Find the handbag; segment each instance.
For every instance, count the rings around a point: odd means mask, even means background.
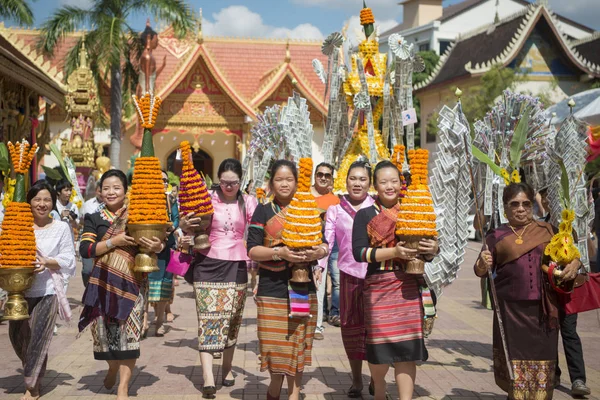
[[[170,249],[170,259],[165,271],[181,276],[185,276],[190,266],[193,256],[189,254],[186,254],[176,250]]]
[[[580,313],[596,309],[600,309],[600,273],[589,273],[585,274],[581,274],[578,278],[583,277],[584,282],[580,285],[576,284],[572,292],[568,293],[557,293],[560,302],[563,306],[564,310],[567,315]]]

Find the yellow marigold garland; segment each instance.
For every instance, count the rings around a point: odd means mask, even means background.
[[[196,216],[206,216],[214,213],[214,209],[212,204],[212,200],[205,182],[193,165],[191,161],[191,148],[188,141],[183,141],[180,145],[183,166],[180,181],[179,201],[181,214],[186,215],[194,212]]]
[[[580,257],[580,253],[574,242],[574,239],[572,233],[572,224],[575,219],[575,214],[573,210],[566,209],[562,211],[562,221],[559,226],[559,231],[553,237],[550,243],[546,247],[544,254],[548,256],[559,265],[563,266],[567,265],[575,259]]]
[[[132,224],[164,224],[168,223],[166,196],[162,179],[162,173],[159,160],[155,157],[140,157],[135,160],[132,185],[129,203],[129,217],[128,222]]]
[[[310,190],[313,163],[311,158],[301,158],[299,162],[299,181],[297,191],[287,210],[283,233],[282,234],[284,244],[289,247],[294,248],[301,248],[319,245],[322,243],[322,224],[315,199]]]
[[[10,202],[12,202],[14,194],[15,189],[16,179],[11,179],[8,175],[4,177],[4,186],[5,192],[4,197],[2,201],[2,205],[6,208]]]
[[[409,150],[408,155],[411,173],[411,184],[408,188],[406,196],[401,202],[400,209],[396,226],[396,235],[401,236],[405,236],[433,238],[437,237],[436,222],[436,216],[433,205],[433,201],[427,183],[428,170],[427,168],[429,155],[427,150],[423,149],[417,150]]]

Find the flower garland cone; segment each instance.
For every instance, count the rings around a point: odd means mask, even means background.
[[[129,201],[128,232],[139,244],[139,239],[143,237],[149,238],[156,237],[163,241],[166,237],[166,232],[168,225],[167,205],[162,176],[160,161],[154,155],[154,148],[152,140],[152,131],[161,103],[159,98],[147,93],[139,99],[133,96],[139,119],[141,124],[144,128],[143,138],[140,157],[135,160],[133,172],[133,177]],[[141,245],[140,252],[136,257],[134,271],[139,272],[152,272],[159,271],[156,254]]]
[[[420,149],[418,150],[410,150],[408,154],[411,176],[411,183],[408,188],[406,194],[401,203],[396,226],[396,233],[398,240],[406,242],[404,246],[410,248],[417,249],[420,239],[428,239],[437,238],[436,221],[436,215],[434,210],[432,197],[427,183],[428,169],[428,161],[429,155],[427,150]],[[424,274],[424,261],[420,258],[407,262],[405,266],[405,272],[412,274]]]
[[[312,168],[313,164],[311,158],[301,158],[299,162],[299,178],[297,191],[288,208],[282,236],[284,245],[292,249],[298,250],[309,247],[321,245],[322,241],[322,224],[315,198],[310,189],[312,179]],[[292,276],[291,281],[302,283],[310,281],[308,268],[309,264],[300,264],[292,266]]]
[[[205,180],[201,176],[195,168],[192,162],[192,155],[190,145],[188,141],[183,141],[180,145],[182,159],[183,163],[180,181],[179,199],[181,216],[185,216],[193,212],[195,217],[201,217],[201,221],[199,226],[196,230],[196,236],[194,242],[194,251],[202,250],[210,247],[209,237],[206,233],[206,230],[210,224],[214,210],[211,197],[208,191]]]
[[[0,287],[9,293],[9,298],[5,306],[4,319],[9,320],[23,320],[29,318],[28,311],[28,305],[22,293],[33,284],[34,272],[34,263],[36,259],[36,241],[33,227],[34,221],[30,205],[26,202],[25,177],[38,148],[36,144],[30,146],[28,142],[24,140],[14,145],[9,141],[8,148],[10,153],[13,169],[16,175],[13,200],[7,205],[0,235]]]

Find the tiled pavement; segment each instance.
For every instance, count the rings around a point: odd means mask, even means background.
[[[491,366],[491,332],[492,312],[479,307],[479,280],[473,276],[471,268],[477,253],[477,245],[472,243],[467,255],[464,268],[455,282],[446,289],[439,303],[439,316],[433,334],[428,340],[429,361],[419,366],[415,398],[424,399],[506,399],[505,395],[495,386]],[[142,342],[142,355],[137,364],[130,390],[132,397],[150,400],[201,399],[202,373],[196,345],[197,321],[190,286],[181,281],[177,289],[174,311],[178,315],[169,333],[164,338],[150,337]],[[103,377],[106,371],[106,363],[93,360],[91,349],[91,336],[88,331],[77,340],[75,323],[70,326],[61,326],[51,345],[48,371],[43,381],[43,399],[93,400],[114,399],[116,394],[102,388]],[[305,373],[303,390],[306,399],[346,399],[346,392],[350,385],[349,366],[342,346],[339,328],[327,326],[324,341],[315,341],[313,366]],[[247,304],[235,359],[236,385],[231,388],[219,388],[217,399],[266,399],[267,373],[260,373],[257,362],[256,308],[251,298]],[[590,398],[600,398],[600,314],[595,312],[580,315],[578,331],[582,338],[586,360],[588,383],[596,396]],[[0,399],[19,399],[23,389],[20,363],[9,344],[6,322],[0,325]],[[76,318],[79,311],[78,302],[82,293],[82,285],[78,276],[70,283],[69,294]],[[555,393],[554,399],[569,399],[566,371],[561,389]],[[371,398],[367,393],[368,368],[364,365],[365,399]],[[394,394],[393,377],[388,375],[389,391]],[[561,365],[566,366],[561,352]],[[219,373],[217,365],[214,373]]]

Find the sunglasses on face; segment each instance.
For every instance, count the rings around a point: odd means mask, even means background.
[[[236,187],[240,185],[240,181],[220,181],[219,184],[220,186],[225,187]]]
[[[317,178],[320,179],[325,179],[329,180],[332,179],[332,174],[330,173],[317,172],[316,175]]]
[[[522,207],[527,210],[532,208],[532,203],[529,201],[520,202],[516,201],[514,201],[508,203],[508,207],[513,210],[515,210],[521,207]]]

